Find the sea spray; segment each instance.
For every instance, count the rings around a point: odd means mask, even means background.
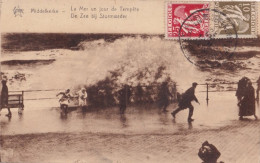
[[[147,37],[137,36],[121,36],[111,40],[102,38],[98,39],[91,39],[78,43],[76,50],[61,49],[57,49],[38,51],[4,52],[3,57],[4,60],[22,59],[27,60],[48,60],[52,59],[56,60],[48,65],[40,62],[30,64],[6,65],[3,66],[3,73],[8,74],[11,79],[16,73],[24,74],[27,80],[17,81],[13,82],[10,86],[10,90],[19,90],[52,89],[65,89],[69,88],[76,91],[81,87],[91,87],[102,81],[113,80],[115,87],[119,87],[124,84],[128,84],[134,87],[141,85],[147,86],[155,84],[159,85],[169,77],[176,84],[179,91],[182,92],[190,86],[192,82],[205,83],[206,81],[210,82],[217,78],[234,81],[240,77],[221,70],[222,73],[213,73],[219,69],[214,69],[206,71],[200,69],[189,62],[183,55],[178,42],[166,40],[159,36],[151,36]],[[151,91],[149,87],[144,89]],[[229,63],[228,66],[235,67]],[[116,74],[118,77],[111,77]],[[158,77],[159,70],[160,72]]]
[[[190,64],[182,54],[180,50],[178,42],[168,41],[156,36],[144,38],[140,37],[125,37],[109,42],[102,39],[91,41],[82,41],[78,46],[80,50],[76,51],[60,49],[40,51],[34,52],[34,58],[42,58],[43,55],[45,59],[55,59],[55,62],[45,66],[37,65],[36,67],[20,66],[18,71],[30,72],[31,76],[24,85],[23,89],[50,89],[57,88],[59,89],[74,88],[85,85],[92,85],[104,79],[109,76],[111,71],[115,72],[116,70],[122,74],[117,79],[117,83],[127,83],[131,85],[138,85],[138,83],[148,85],[154,82],[162,82],[165,78],[169,77],[178,83],[180,82],[188,84],[194,80],[199,79],[198,75],[194,75],[194,69],[197,74],[200,73],[197,68]],[[164,74],[161,78],[155,79],[155,74],[160,66],[165,66]],[[33,59],[33,52],[20,52],[20,54],[26,58],[27,53],[30,53],[30,58]],[[185,75],[183,74],[190,76],[190,79],[183,81],[181,78]],[[5,68],[4,72],[9,70],[12,66]],[[138,77],[143,75],[143,78]]]

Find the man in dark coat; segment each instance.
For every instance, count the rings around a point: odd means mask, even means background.
[[[126,109],[127,103],[131,102],[130,101],[131,92],[130,88],[126,83],[123,88],[120,90],[119,90],[118,94],[119,92],[119,104],[120,114],[124,114],[124,113]]]
[[[136,103],[141,104],[143,102],[143,98],[144,92],[142,86],[139,84],[138,83],[136,94]]]
[[[193,100],[197,102],[198,104],[199,102],[195,95],[195,90],[198,84],[195,81],[193,84],[192,82],[192,87],[185,91],[185,92],[182,96],[179,102],[179,108],[178,108],[174,111],[171,113],[174,118],[175,118],[175,116],[178,112],[187,108],[189,108],[188,122],[190,122],[194,120],[195,119],[192,119],[193,112],[194,108],[191,103]]]
[[[173,97],[169,90],[168,86],[168,82],[163,82],[161,86],[161,87],[158,97],[159,95],[159,107],[162,108],[163,112],[167,112],[166,108],[167,108],[170,103],[169,100],[169,96]]]

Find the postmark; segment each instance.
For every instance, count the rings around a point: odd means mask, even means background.
[[[234,37],[237,33],[238,38],[257,38],[257,15],[256,2],[230,2],[224,1],[216,2],[218,1],[208,2],[187,2],[183,3],[175,2],[166,2],[165,17],[165,38],[168,39],[179,40],[179,35],[181,33],[182,39],[197,40],[228,38]],[[181,25],[186,18],[192,14],[193,16],[181,27]],[[234,25],[235,27],[236,33],[234,31]],[[229,35],[226,34],[229,33]]]
[[[179,41],[181,49],[184,55],[188,61],[197,66],[205,68],[221,67],[223,61],[231,59],[236,49],[238,36],[236,27],[233,23],[231,19],[226,16],[226,14],[215,9],[199,9],[189,15],[184,20],[180,27],[179,34]],[[223,39],[216,39],[217,34],[218,36],[218,31],[210,29],[206,32],[208,32],[205,36],[208,38],[205,40],[186,40],[193,35],[192,31],[187,32],[183,32],[182,28],[186,26],[191,21],[196,19],[200,22],[204,22],[203,18],[204,19],[208,20],[210,16],[209,13],[213,14],[217,13],[222,16],[218,20],[218,24],[223,28],[222,35],[225,36]],[[202,15],[203,12],[203,17],[199,17],[196,15]],[[201,38],[206,38],[204,37],[198,37]]]

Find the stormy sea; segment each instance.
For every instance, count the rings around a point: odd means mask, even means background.
[[[219,50],[220,55],[225,52],[217,47],[221,46],[222,40],[217,40],[209,45],[207,40],[193,41],[188,41],[189,45],[188,50],[200,59],[200,62],[204,62],[207,67],[198,67],[189,62],[181,50],[178,40],[174,41],[165,40],[163,35],[144,35],[122,34],[2,34],[1,70],[3,74],[7,75],[10,80],[11,89],[19,90],[26,89],[60,89],[71,88],[86,85],[92,85],[102,80],[116,76],[116,83],[120,84],[127,83],[134,86],[140,83],[147,85],[165,80],[168,77],[180,85],[190,84],[193,80],[199,83],[226,82],[236,82],[243,76],[247,76],[254,82],[259,76],[259,56],[260,52],[259,47],[260,39],[238,39],[236,46],[231,58],[225,59],[211,59],[213,51]],[[194,48],[205,48],[213,50],[200,55]]]

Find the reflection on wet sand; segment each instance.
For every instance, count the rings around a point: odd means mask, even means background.
[[[5,117],[5,116],[0,116],[0,123],[7,123],[6,128],[2,128],[2,134],[6,135],[13,134],[39,133],[54,132],[94,132],[117,133],[159,133],[162,131],[166,133],[174,133],[178,132],[178,126],[181,125],[189,126],[183,128],[190,129],[202,129],[217,128],[223,126],[229,125],[238,120],[238,109],[236,105],[236,100],[232,91],[232,96],[227,93],[220,94],[211,99],[210,103],[207,107],[206,101],[202,101],[200,105],[194,104],[195,108],[194,113],[195,122],[191,123],[187,123],[188,109],[184,110],[177,115],[175,119],[172,118],[170,112],[176,108],[176,104],[168,105],[169,112],[162,112],[155,106],[151,105],[132,107],[127,107],[125,114],[119,114],[119,107],[112,107],[104,109],[98,108],[89,108],[85,111],[78,109],[71,109],[66,115],[58,108],[46,108],[35,110],[28,108],[25,109],[23,115],[13,114],[12,120]],[[198,99],[204,99],[203,94],[198,94]],[[258,106],[255,113],[259,114],[259,108]],[[6,110],[2,110],[2,115],[4,114]],[[226,101],[223,101],[223,96],[225,96]]]
[[[195,121],[187,124],[187,118],[188,110],[181,111],[174,120],[170,113],[176,106],[175,104],[169,105],[170,112],[158,112],[158,108],[151,106],[147,106],[149,109],[142,106],[138,107],[127,107],[125,114],[119,114],[119,107],[114,107],[103,109],[86,110],[85,112],[80,109],[70,111],[65,115],[59,108],[35,110],[26,109],[21,117],[15,113],[10,121],[4,116],[0,117],[2,136],[5,142],[2,146],[4,151],[7,151],[15,146],[15,155],[11,157],[7,155],[2,155],[2,160],[12,162],[26,162],[30,161],[39,162],[69,162],[73,163],[77,160],[87,160],[93,162],[113,161],[118,160],[121,162],[140,162],[140,160],[147,160],[147,162],[159,161],[168,162],[174,158],[177,162],[189,162],[193,159],[196,163],[200,161],[198,157],[194,152],[198,150],[202,142],[209,140],[218,146],[222,153],[221,160],[229,162],[236,162],[237,158],[232,155],[232,147],[225,142],[243,142],[248,141],[247,147],[251,147],[249,152],[253,162],[257,157],[258,151],[256,143],[259,132],[258,126],[260,121],[255,121],[250,117],[242,121],[238,121],[236,105],[225,107],[220,107],[226,102],[219,103],[218,99],[214,98],[207,109],[206,102],[196,107],[194,114]],[[236,147],[239,155],[243,159],[242,155],[247,149]],[[223,114],[225,110],[224,118],[213,118]],[[186,159],[184,155],[189,154],[190,157]],[[25,146],[23,142],[27,142]],[[48,151],[56,151],[55,153]]]
[[[62,112],[60,114],[60,119],[62,120],[66,120],[68,118],[68,114],[66,114]]]
[[[121,114],[120,117],[120,121],[122,125],[122,128],[124,128],[128,127],[127,120],[126,116],[123,114]]]
[[[168,125],[169,124],[168,113],[166,112],[161,112],[163,113],[159,113],[159,121],[160,121],[162,125]]]
[[[193,122],[188,122],[188,129],[192,129],[193,128],[192,123]]]

